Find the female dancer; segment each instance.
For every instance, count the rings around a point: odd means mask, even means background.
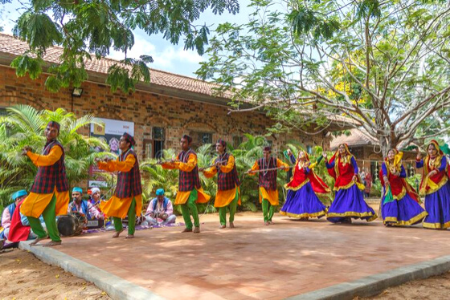
[[[419,151],[416,162],[416,168],[424,168],[422,180],[419,191],[421,195],[425,195],[425,209],[429,215],[425,217],[423,225],[425,228],[438,229],[443,229],[450,228],[450,183],[448,182],[447,163],[446,157],[440,149],[438,143],[433,139],[427,147],[427,155],[423,161]]]
[[[427,214],[419,204],[419,197],[417,193],[406,181],[406,172],[402,164],[403,152],[399,152],[395,149],[390,149],[380,171],[380,179],[385,191],[381,204],[382,210],[381,208],[383,223],[387,226],[407,226],[416,224],[422,221]],[[389,188],[393,197],[386,197],[386,192]]]
[[[296,162],[293,172],[293,179],[285,186],[288,191],[286,201],[280,211],[281,214],[286,216],[308,220],[308,218],[318,217],[319,218],[326,215],[327,210],[325,206],[318,198],[316,194],[326,194],[331,191],[324,181],[314,173],[313,169],[320,161],[322,158],[321,156],[316,163],[311,164],[308,155],[304,150],[299,150],[297,162],[294,156],[288,149],[287,151],[292,163]]]
[[[340,144],[338,149],[329,162],[326,159],[328,155],[324,152],[323,154],[329,174],[335,179],[334,191],[336,191],[335,198],[328,211],[327,218],[331,222],[336,223],[340,222],[345,223],[351,223],[352,218],[360,218],[369,221],[375,220],[377,216],[372,208],[367,205],[363,198],[362,190],[364,190],[364,187],[358,174],[358,169],[356,161],[354,157],[350,152],[346,144]]]

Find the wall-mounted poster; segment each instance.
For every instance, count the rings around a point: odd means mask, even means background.
[[[134,136],[134,123],[125,121],[116,120],[100,118],[96,118],[95,120],[104,124],[104,127],[92,124],[90,130],[90,136],[102,139],[105,143],[109,145],[109,149],[103,149],[97,148],[96,151],[100,152],[104,151],[108,151],[119,155],[119,142],[120,138],[125,132],[130,134]],[[96,176],[96,180],[89,180],[89,187],[99,187],[106,186],[106,182],[100,176]],[[90,177],[93,178],[93,174],[98,175],[104,171],[100,170],[96,165],[92,165],[90,169]]]

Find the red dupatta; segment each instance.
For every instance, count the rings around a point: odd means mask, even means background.
[[[310,161],[308,154],[304,150],[300,150],[304,152],[305,158],[304,162],[297,158],[296,164],[293,171],[293,177],[291,181],[285,186],[287,189],[296,190],[300,189],[303,185],[309,181],[311,184],[314,192],[318,194],[326,194],[330,192],[330,188],[328,186],[313,170],[315,164],[310,166],[310,172],[307,174],[304,169],[305,165],[299,165]]]
[[[30,226],[24,226],[21,221],[20,211],[20,207],[23,202],[26,199],[22,199],[18,204],[12,216],[10,230],[8,236],[8,240],[12,242],[16,242],[25,241],[27,240],[31,229]]]
[[[403,156],[403,152],[400,152],[396,149],[392,149],[388,151],[394,151],[395,155],[394,162],[391,166],[387,157],[383,160],[386,166],[387,171],[387,175],[390,185],[392,193],[395,199],[401,200],[397,198],[403,198],[404,195],[401,195],[403,191],[403,188],[405,188],[406,193],[413,199],[420,204],[421,202],[419,195],[413,187],[407,182],[405,178],[402,178],[393,174],[392,171],[395,171],[397,173],[401,172],[402,161],[401,160]],[[383,177],[382,169],[380,169],[379,176],[382,186],[386,185]]]

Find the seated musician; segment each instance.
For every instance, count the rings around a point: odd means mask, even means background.
[[[1,219],[1,226],[4,230],[0,233],[0,238],[7,238],[9,233],[12,219],[14,213],[18,206],[19,202],[25,198],[26,198],[27,194],[28,193],[24,190],[20,190],[12,195],[12,200],[15,202],[13,202],[5,208],[2,214]]]
[[[156,225],[160,223],[164,225],[175,223],[176,217],[173,213],[173,206],[171,202],[168,198],[164,196],[165,192],[164,189],[160,188],[156,192],[157,197],[151,200],[148,206],[145,216],[147,222],[151,225]]]
[[[68,215],[72,212],[79,212],[84,214],[88,220],[95,219],[102,219],[105,217],[104,216],[96,206],[92,205],[89,201],[85,200],[82,199],[82,189],[78,187],[74,187],[72,191],[72,201],[68,206]]]

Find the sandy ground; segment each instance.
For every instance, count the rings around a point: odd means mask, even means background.
[[[359,299],[396,300],[402,300],[406,299],[411,300],[442,300],[450,298],[450,272],[439,276],[431,277],[427,279],[423,280],[419,280],[406,283],[400,286],[390,288],[386,290],[382,293],[377,296],[368,298],[356,298]]]
[[[0,283],[0,299],[15,299],[19,300],[26,299],[47,299],[76,300],[87,299],[91,300],[104,299],[111,299],[107,294],[99,289],[93,284],[78,278],[58,267],[48,265],[42,262],[32,254],[24,250],[15,249],[11,251],[0,253],[0,278],[2,279]]]

